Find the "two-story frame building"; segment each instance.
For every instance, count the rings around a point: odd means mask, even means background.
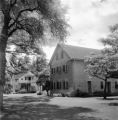
[[[71,91],[79,89],[79,90],[84,92],[91,93],[99,91],[103,91],[104,89],[104,81],[100,80],[97,80],[97,78],[93,78],[88,75],[85,71],[85,66],[84,61],[85,57],[90,55],[91,54],[96,53],[94,54],[98,54],[101,52],[98,50],[89,48],[79,47],[68,45],[62,44],[58,44],[53,54],[49,64],[50,64],[51,72],[50,79],[53,84],[53,93],[64,93],[71,92]],[[117,86],[116,88],[118,81],[114,80],[109,80],[108,91],[109,92],[118,92],[118,88]]]
[[[38,88],[36,83],[37,79],[35,75],[29,71],[29,72],[17,74],[18,75],[14,75],[11,81],[11,85],[13,86],[13,92],[20,91],[18,90],[24,89],[28,92],[32,91],[31,90],[31,87],[34,87],[37,91]]]

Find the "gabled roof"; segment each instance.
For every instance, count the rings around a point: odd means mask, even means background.
[[[80,60],[85,58],[85,57],[90,55],[93,54],[99,54],[100,52],[100,50],[89,48],[82,47],[69,45],[61,44],[59,44],[62,48],[68,55],[71,59],[80,59]]]
[[[71,59],[83,60],[86,56],[88,56],[92,54],[99,54],[100,52],[100,50],[89,48],[82,47],[69,45],[61,44],[57,44],[57,46],[54,52],[52,57],[51,58],[50,62],[48,63],[51,63],[56,51],[59,46],[61,47],[63,51],[67,54],[67,56]]]
[[[30,76],[34,76],[32,72],[31,74],[30,70],[29,72],[20,73],[16,75],[13,76],[15,77],[13,78],[18,79],[29,74]]]

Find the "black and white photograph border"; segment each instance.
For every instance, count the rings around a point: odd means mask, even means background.
[[[0,120],[118,120],[118,68],[118,0],[0,0]]]

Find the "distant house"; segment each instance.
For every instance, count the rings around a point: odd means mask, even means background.
[[[53,84],[53,89],[51,90],[55,93],[63,93],[70,92],[74,90],[79,90],[83,92],[86,92],[91,94],[95,92],[100,92],[104,90],[104,81],[100,80],[97,80],[97,78],[93,78],[88,75],[85,71],[85,67],[84,60],[85,57],[90,55],[91,54],[98,54],[99,52],[99,50],[87,48],[82,47],[78,47],[69,45],[62,44],[58,44],[53,54],[49,64],[50,64],[51,72],[50,79]],[[110,93],[118,92],[118,82],[115,78],[115,80],[108,80],[108,87],[107,91]]]
[[[11,83],[13,87],[13,92],[19,91],[23,89],[27,90],[25,91],[27,92],[31,92],[29,91],[35,90],[36,92],[37,88],[38,90],[36,82],[37,80],[36,76],[32,73],[30,72],[26,72],[28,73],[21,73],[13,76],[13,78],[11,82]]]

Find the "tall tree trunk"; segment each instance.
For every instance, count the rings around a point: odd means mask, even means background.
[[[4,19],[3,24],[4,22],[0,35],[0,112],[3,108],[3,92],[5,81],[5,75],[6,61],[6,52],[5,54],[7,44],[8,36],[8,31],[9,27],[8,26],[10,21],[9,6],[10,8],[9,4],[6,3],[9,3],[5,0],[0,0],[0,9],[2,10],[3,16],[3,21]]]
[[[104,96],[103,96],[105,100],[107,97],[107,78],[105,78],[105,83],[104,92]]]
[[[3,108],[3,92],[5,81],[5,75],[6,61],[6,55],[5,54],[7,41],[8,39],[7,30],[5,26],[4,26],[1,32],[0,39],[0,112]]]

